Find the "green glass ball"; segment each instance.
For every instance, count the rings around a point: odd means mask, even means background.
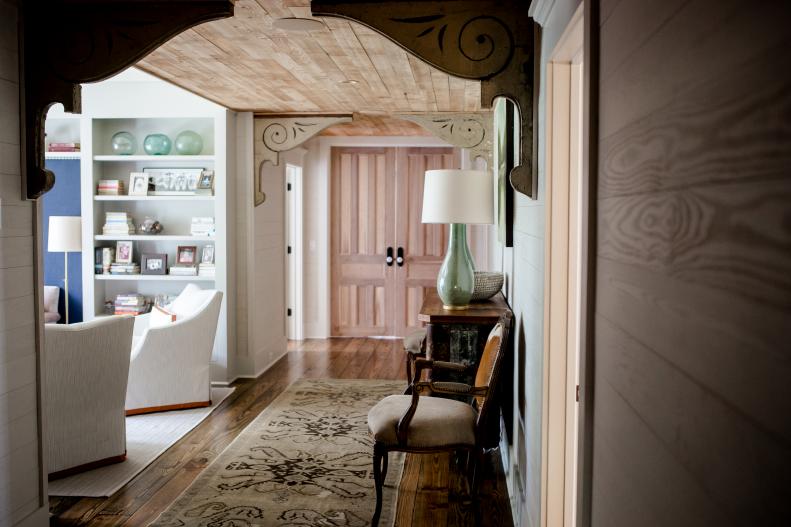
[[[137,146],[136,139],[133,134],[126,131],[121,131],[113,135],[111,139],[111,146],[114,155],[131,155],[135,153]]]
[[[144,149],[147,155],[166,155],[170,153],[172,145],[171,141],[166,134],[149,134],[144,141]]]
[[[178,154],[183,155],[197,155],[201,153],[203,148],[203,141],[200,135],[193,131],[187,130],[180,133],[175,140],[175,149]]]

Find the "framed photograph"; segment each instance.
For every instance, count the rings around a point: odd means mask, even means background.
[[[212,190],[214,182],[214,170],[205,170],[201,175],[198,182],[197,188],[201,190]]]
[[[177,264],[182,265],[195,265],[197,258],[197,246],[178,246],[177,253]]]
[[[202,252],[201,263],[214,263],[215,248],[214,245],[209,244],[209,245],[204,246]]]
[[[151,275],[162,275],[166,274],[167,266],[167,254],[154,253],[156,254],[142,254],[142,266],[141,273]]]
[[[198,183],[205,169],[203,168],[144,168],[143,172],[150,176],[153,187],[153,195],[188,195],[195,194],[198,187]]]
[[[115,262],[120,263],[125,263],[127,264],[132,263],[133,251],[133,241],[118,241],[116,245]]]
[[[128,194],[131,195],[144,196],[148,194],[149,186],[149,175],[144,173],[132,172],[129,177],[129,181]]]

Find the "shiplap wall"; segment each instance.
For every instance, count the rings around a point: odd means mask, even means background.
[[[545,192],[546,188],[545,138],[546,122],[545,77],[547,64],[552,51],[579,5],[580,0],[554,0],[545,16],[542,28],[541,72],[538,112],[538,171],[539,175],[538,200],[532,200],[519,193],[515,192],[514,248],[506,248],[495,241],[490,266],[494,269],[498,268],[506,272],[506,286],[509,302],[515,314],[513,333],[515,349],[513,420],[514,424],[513,443],[510,451],[508,473],[515,524],[526,527],[539,527],[541,519],[541,454],[544,353],[543,341],[546,222]]]
[[[17,7],[13,4],[0,1],[0,525],[45,525],[47,507],[43,507],[40,477],[42,473],[39,452],[37,405],[38,386],[37,381],[35,299],[34,261],[36,257],[33,230],[36,211],[32,202],[21,201],[17,21]]]
[[[595,338],[592,526],[791,526],[791,240],[791,6],[787,0],[749,2],[730,0],[601,1],[600,136]]]

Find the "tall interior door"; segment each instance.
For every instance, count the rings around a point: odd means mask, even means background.
[[[337,147],[332,149],[331,244],[331,312],[332,332],[333,336],[402,336],[411,328],[418,327],[417,317],[426,288],[434,286],[447,244],[448,226],[421,223],[422,196],[424,172],[429,169],[458,168],[461,160],[453,148],[359,148]]]

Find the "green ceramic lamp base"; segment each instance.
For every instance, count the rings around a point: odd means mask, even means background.
[[[463,310],[468,308],[474,286],[474,267],[472,258],[467,244],[465,224],[450,224],[450,235],[448,248],[437,279],[437,288],[438,294],[443,303],[444,310]]]

